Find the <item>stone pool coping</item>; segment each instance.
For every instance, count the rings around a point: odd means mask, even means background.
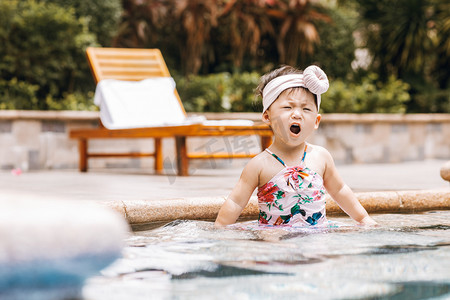
[[[101,202],[105,205],[120,213],[131,225],[143,224],[155,222],[172,221],[178,219],[188,219],[192,220],[207,219],[214,219],[226,197],[199,197],[197,198],[184,198],[160,200],[130,200]],[[379,213],[407,213],[443,209],[445,210],[450,209],[450,189],[417,190],[355,193],[358,199],[370,214]],[[257,199],[254,195],[241,215],[244,218],[257,217],[258,213]],[[338,215],[344,213],[334,201],[327,195],[327,202],[326,209],[328,215]]]

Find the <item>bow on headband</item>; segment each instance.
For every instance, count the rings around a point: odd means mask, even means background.
[[[329,82],[327,77],[323,70],[316,66],[313,65],[306,68],[302,74],[291,74],[279,76],[271,80],[265,87],[263,91],[263,112],[265,112],[284,90],[294,87],[304,87],[317,96],[317,106],[319,110],[321,99],[321,95],[327,91],[329,87]]]

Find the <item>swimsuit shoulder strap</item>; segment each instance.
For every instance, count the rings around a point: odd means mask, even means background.
[[[267,148],[264,150],[266,151],[275,158],[285,167],[286,167],[286,165],[282,159],[280,158],[275,154]],[[304,162],[306,156],[307,150],[308,145],[306,144],[305,143],[304,154],[303,152],[302,162]]]
[[[268,149],[266,147],[265,151],[266,151],[279,161],[282,165],[286,167],[286,165],[282,159],[278,157],[278,156]]]
[[[305,143],[304,153],[302,158],[302,162],[304,162],[306,156],[307,150],[308,145],[306,144]]]

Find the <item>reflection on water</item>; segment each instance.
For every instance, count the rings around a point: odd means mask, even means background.
[[[387,214],[373,216],[381,227],[371,228],[357,227],[349,218],[335,218],[329,227],[312,229],[266,228],[262,229],[247,223],[224,229],[214,229],[212,222],[200,221],[175,221],[155,229],[135,232],[128,240],[122,258],[102,272],[103,276],[91,278],[84,287],[83,294],[86,299],[264,299],[287,297],[306,299],[422,299],[434,297],[438,299],[450,299],[450,211],[439,211],[420,214]]]
[[[411,300],[434,299],[450,299],[450,283],[434,282],[429,282],[425,281],[423,282],[410,282],[398,283],[394,284],[396,291],[392,293],[386,295],[374,297],[364,297],[364,299],[371,300],[377,300],[381,298],[384,300]]]

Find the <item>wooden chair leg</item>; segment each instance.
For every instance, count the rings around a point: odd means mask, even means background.
[[[162,143],[162,139],[160,138],[155,138],[154,141],[154,165],[155,173],[160,174],[164,173],[163,172],[163,162]]]
[[[261,146],[263,152],[266,148],[268,148],[272,143],[272,137],[268,136],[260,136],[261,142]]]
[[[87,154],[87,148],[88,144],[86,139],[79,139],[78,143],[79,153],[79,171],[82,172],[87,172],[88,167]]]
[[[181,176],[188,176],[189,172],[188,168],[189,168],[187,152],[186,141],[186,137],[184,136],[178,136],[174,139],[176,139],[176,154],[178,175]]]

